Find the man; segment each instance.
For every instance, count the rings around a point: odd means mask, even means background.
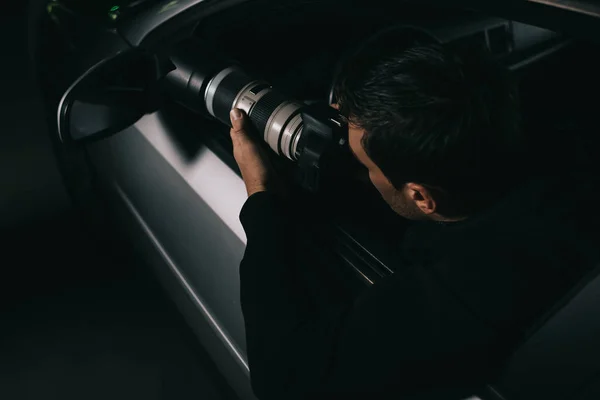
[[[349,146],[356,157],[368,170],[371,181],[392,209],[405,218],[419,221],[406,233],[402,247],[402,270],[370,288],[351,305],[325,305],[317,313],[306,306],[307,300],[289,273],[293,261],[286,238],[292,231],[283,201],[273,189],[274,174],[259,145],[247,135],[248,122],[242,112],[233,109],[231,136],[237,161],[249,195],[240,216],[248,237],[246,253],[240,267],[242,305],[246,326],[247,346],[253,389],[259,399],[322,398],[464,399],[476,393],[479,387],[491,379],[537,317],[544,312],[598,260],[598,218],[584,205],[596,198],[594,181],[564,171],[545,172],[525,157],[528,143],[520,122],[516,90],[507,73],[483,54],[463,52],[437,44],[416,33],[408,43],[406,30],[391,29],[366,41],[347,61],[336,84],[337,109],[349,120]]]

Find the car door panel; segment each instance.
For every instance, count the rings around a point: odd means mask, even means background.
[[[90,157],[112,197],[118,198],[133,224],[137,224],[159,257],[151,256],[149,261],[158,268],[161,275],[169,271],[196,307],[187,317],[193,319],[201,317],[219,339],[221,346],[227,349],[225,353],[237,363],[239,369],[247,376],[248,368],[246,357],[243,317],[239,300],[239,281],[238,268],[245,248],[246,238],[238,217],[246,197],[245,187],[240,177],[207,147],[201,148],[193,159],[188,159],[178,147],[158,112],[144,117],[133,126],[106,140],[88,145]],[[216,363],[230,364],[229,360],[218,360],[224,356],[223,351],[217,351]]]

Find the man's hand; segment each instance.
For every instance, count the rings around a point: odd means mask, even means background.
[[[259,146],[247,132],[247,126],[248,120],[243,110],[233,109],[230,114],[232,125],[230,133],[233,144],[233,151],[234,157],[240,169],[249,196],[255,193],[267,190],[269,182],[273,175],[271,169],[267,156]]]

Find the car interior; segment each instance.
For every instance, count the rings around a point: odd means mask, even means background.
[[[359,0],[346,7],[333,0],[278,1],[258,0],[223,9],[194,24],[193,37],[224,49],[252,75],[263,78],[279,90],[293,98],[308,102],[328,102],[337,67],[354,44],[385,26],[400,24],[412,25],[425,29],[444,42],[470,47],[485,47],[514,74],[519,84],[524,119],[523,125],[532,135],[531,155],[536,174],[552,174],[563,168],[574,167],[589,173],[597,169],[600,141],[597,126],[595,94],[600,92],[600,58],[593,55],[600,50],[599,44],[587,39],[465,9],[399,3],[392,5],[383,0]],[[600,318],[596,318],[600,307],[600,264],[591,269],[532,327],[499,376],[477,395],[481,400],[554,399],[590,400],[600,398]],[[298,192],[295,201],[303,204],[303,211],[298,211],[298,224],[309,229],[318,249],[299,241],[299,256],[311,257],[316,253],[340,265],[333,276],[326,278],[354,296],[377,281],[398,272],[394,267],[397,247],[407,222],[392,212],[372,186],[361,167],[354,166],[351,173],[344,176],[316,200]],[[196,114],[182,107],[173,99],[165,98],[160,105],[165,120],[176,143],[191,161],[206,145],[229,166],[235,166],[227,127],[214,120]],[[291,163],[275,157],[274,162],[284,177],[291,173]],[[120,71],[121,79],[138,75],[133,71]]]

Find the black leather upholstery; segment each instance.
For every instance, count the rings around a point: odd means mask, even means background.
[[[485,400],[501,400],[542,399],[546,400],[571,399],[589,400],[600,398],[600,266],[578,285],[515,353],[509,361],[500,379],[493,385],[487,388],[487,393],[480,395]]]

